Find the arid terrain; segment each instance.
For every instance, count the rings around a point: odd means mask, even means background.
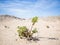
[[[33,36],[40,37],[39,40],[40,41],[36,41],[34,42],[35,41],[30,41],[30,42],[24,39],[20,39],[17,32],[17,26],[25,26],[29,28],[30,29],[32,25],[31,19],[33,18],[29,19],[24,19],[12,16],[6,15],[0,15],[0,45],[60,45],[60,16],[54,16],[41,18],[38,18],[38,22],[35,24],[33,28],[37,28],[38,32]]]

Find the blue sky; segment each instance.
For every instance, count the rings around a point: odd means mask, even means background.
[[[0,14],[5,14],[12,15],[22,18],[30,18],[34,16],[44,17],[49,16],[60,16],[60,0],[0,0]]]

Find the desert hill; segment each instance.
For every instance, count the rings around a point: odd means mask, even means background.
[[[11,19],[9,20],[14,19],[24,20],[26,20],[18,17],[7,15],[0,15],[0,21],[6,20]]]
[[[37,28],[38,31],[39,32],[35,34],[35,36],[40,37],[40,41],[35,42],[31,41],[33,42],[29,42],[26,40],[20,39],[17,32],[17,26],[25,26],[29,28],[30,29],[32,25],[31,19],[24,19],[13,16],[7,15],[0,15],[0,45],[60,45],[60,16],[54,16],[41,18],[38,18],[38,22],[35,24],[33,28]],[[49,28],[48,29],[48,27],[49,27]]]

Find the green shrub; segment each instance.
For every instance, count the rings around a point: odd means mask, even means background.
[[[23,27],[18,26],[18,30],[17,31],[19,35],[20,38],[23,38],[24,37],[30,40],[30,39],[34,39],[32,37],[34,33],[38,32],[36,28],[32,30],[33,27],[36,22],[37,22],[38,18],[39,17],[33,17],[32,20],[32,24],[33,22],[30,32],[29,29],[25,26],[21,26]]]
[[[26,26],[19,27],[18,25],[18,32],[19,36],[21,36],[25,37],[24,34],[26,32],[28,32],[28,28],[27,30]]]

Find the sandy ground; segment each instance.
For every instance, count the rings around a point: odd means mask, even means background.
[[[0,16],[0,45],[60,45],[60,17],[58,18],[59,17],[55,18],[57,17],[53,18],[55,17],[45,18],[39,18],[37,23],[35,24],[33,28],[37,28],[38,31],[39,32],[34,35],[41,38],[39,38],[40,40],[36,42],[30,41],[32,42],[30,42],[25,39],[20,39],[17,32],[17,26],[25,26],[29,28],[30,29],[32,24],[31,19],[23,20],[15,18],[12,18],[7,16],[6,18],[3,17],[2,19]],[[50,38],[54,38],[55,39],[50,39]],[[46,27],[49,26],[49,28]]]

